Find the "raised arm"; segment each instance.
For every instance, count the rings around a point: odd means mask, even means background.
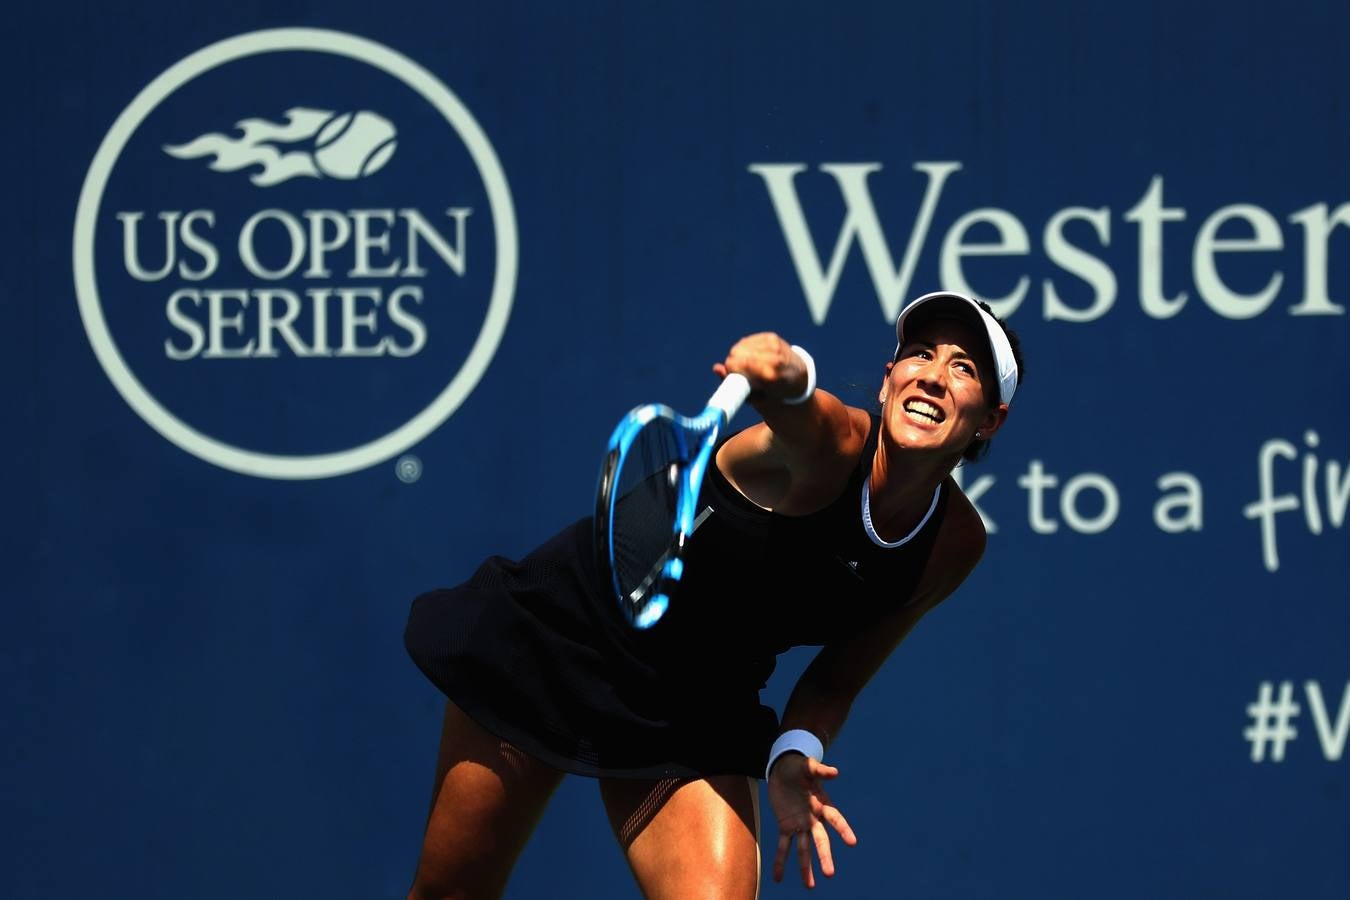
[[[861,451],[869,422],[866,412],[848,407],[832,394],[814,387],[813,363],[774,333],[761,333],[742,338],[732,347],[724,361],[713,366],[719,377],[735,371],[745,375],[753,388],[748,401],[764,420],[737,434],[721,448],[716,463],[732,484],[756,504],[792,515],[815,511],[838,495]]]

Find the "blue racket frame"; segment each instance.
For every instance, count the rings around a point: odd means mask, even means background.
[[[740,374],[731,374],[724,379],[702,413],[694,417],[683,417],[664,404],[647,404],[635,408],[622,419],[611,435],[600,477],[595,524],[597,535],[597,555],[603,572],[623,613],[634,627],[645,630],[657,623],[668,609],[672,592],[684,573],[683,555],[686,543],[696,526],[697,501],[707,466],[720,434],[744,402],[750,391],[749,382]],[[615,502],[619,499],[614,490],[616,478],[637,435],[656,418],[665,418],[672,424],[680,455],[675,514],[670,550],[660,564],[657,583],[645,602],[639,603],[625,594],[619,583],[613,559],[614,547],[613,519]]]

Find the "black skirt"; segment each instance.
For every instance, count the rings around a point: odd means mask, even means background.
[[[600,585],[593,557],[590,519],[572,525],[520,561],[490,557],[464,585],[425,593],[414,601],[404,636],[409,654],[426,676],[480,726],[544,762],[565,771],[589,776],[660,778],[740,774],[759,778],[778,727],[776,713],[759,702],[759,691],[773,666],[772,654],[736,651],[736,634],[723,623],[699,622],[675,605],[665,620],[645,633],[630,628]]]

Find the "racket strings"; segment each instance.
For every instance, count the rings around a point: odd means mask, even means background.
[[[635,438],[621,464],[616,478],[612,524],[614,573],[621,596],[638,609],[651,598],[661,581],[661,572],[673,548],[678,501],[686,458],[686,449],[681,435],[665,421],[658,419],[642,429]]]

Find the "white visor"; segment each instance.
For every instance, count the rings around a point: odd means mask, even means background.
[[[897,319],[896,328],[898,342],[896,350],[897,359],[905,340],[904,334],[906,322],[920,307],[940,301],[926,309],[922,318],[938,312],[937,306],[947,306],[948,317],[971,324],[985,334],[998,383],[1000,403],[1010,404],[1018,385],[1018,371],[1011,345],[1003,329],[994,318],[973,299],[959,294],[947,292],[933,292],[915,299],[902,310]]]

